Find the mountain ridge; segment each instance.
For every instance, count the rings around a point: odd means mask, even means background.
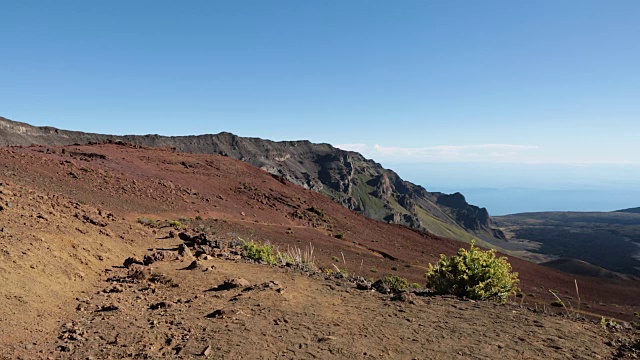
[[[110,135],[58,129],[54,127],[38,127],[0,117],[0,146],[59,145],[85,144],[118,141],[144,146],[174,148],[178,151],[201,154],[217,154],[239,159],[298,185],[324,194],[346,207],[373,219],[401,225],[464,241],[479,239],[503,239],[504,235],[494,224],[486,209],[469,204],[461,193],[447,194],[428,191],[423,187],[404,180],[396,173],[356,152],[343,150],[326,143],[315,144],[307,140],[278,142],[252,137],[242,137],[229,133],[180,136],[146,135]]]
[[[640,213],[640,207],[637,207],[633,208],[623,209],[615,211],[613,212],[620,213]]]

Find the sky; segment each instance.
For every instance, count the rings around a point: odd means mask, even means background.
[[[432,191],[464,189],[493,213],[539,210],[609,210],[640,205],[640,2],[635,0],[599,1],[332,1],[1,1],[0,44],[0,116],[32,124],[99,133],[179,135],[226,132],[278,140],[306,139],[358,151]],[[603,201],[584,204],[570,196],[564,200],[556,192],[565,189],[584,191]],[[528,200],[511,201],[508,188],[531,194]],[[611,204],[613,190],[621,200]]]

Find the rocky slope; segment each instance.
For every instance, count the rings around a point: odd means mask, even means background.
[[[224,156],[180,153],[169,150],[114,144],[84,146],[0,148],[0,284],[0,359],[219,358],[342,358],[363,359],[386,358],[608,358],[637,355],[637,329],[629,323],[609,322],[606,331],[600,324],[600,316],[635,322],[640,290],[637,282],[570,275],[510,257],[514,270],[519,272],[524,296],[511,306],[457,299],[420,292],[393,294],[376,293],[344,276],[344,271],[357,278],[376,280],[392,273],[424,286],[425,265],[436,262],[440,253],[451,254],[464,244],[401,226],[374,221],[349,210],[318,193],[296,186],[240,161]],[[238,238],[270,243],[285,251],[313,246],[315,263],[322,271],[304,273],[291,266],[268,266],[245,262],[238,250]],[[551,306],[555,299],[548,291],[553,288],[563,300],[581,304],[580,316],[597,317],[597,324],[547,315],[551,311],[565,311]],[[580,286],[579,300],[574,296],[576,279]]]
[[[396,173],[371,160],[365,158],[359,153],[338,149],[328,144],[315,144],[308,141],[294,141],[276,142],[255,138],[246,138],[227,133],[212,135],[169,137],[157,135],[138,136],[134,135],[119,136],[87,133],[62,130],[50,127],[36,127],[0,117],[0,146],[23,145],[62,145],[96,143],[108,141],[120,141],[145,146],[174,148],[183,152],[224,155],[242,160],[303,187],[320,192],[348,208],[374,219],[428,231],[437,235],[468,241],[474,238],[501,239],[504,235],[494,226],[486,209],[468,204],[462,194],[457,193],[450,195],[427,191],[422,187],[401,179]]]

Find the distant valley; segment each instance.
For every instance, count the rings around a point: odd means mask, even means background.
[[[504,232],[507,240],[499,245],[522,255],[521,256],[565,271],[594,276],[615,277],[603,270],[640,277],[640,208],[611,212],[550,212],[526,213],[495,217],[494,219]],[[574,260],[578,259],[594,266],[589,267]]]

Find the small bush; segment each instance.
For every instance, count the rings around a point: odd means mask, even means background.
[[[271,244],[262,244],[256,243],[252,241],[251,242],[243,241],[243,256],[251,260],[264,263],[273,265],[277,263],[277,259],[274,248]]]
[[[332,256],[332,261],[335,262],[339,262],[337,263],[341,262],[340,258],[339,258],[336,256]]]
[[[186,227],[181,221],[177,220],[172,220],[168,222],[168,224],[169,226],[174,228],[178,230],[181,229],[186,228]]]
[[[411,288],[418,288],[421,286],[416,283],[411,283],[406,279],[398,276],[392,275],[388,275],[382,279],[382,282],[391,290],[395,292],[405,291]]]
[[[448,294],[480,300],[493,299],[505,302],[509,295],[517,293],[519,282],[517,273],[512,272],[512,268],[505,257],[497,258],[494,250],[484,251],[475,246],[475,242],[472,241],[470,250],[460,249],[456,256],[448,257],[442,254],[437,266],[430,264],[426,275],[429,287],[442,294]]]

